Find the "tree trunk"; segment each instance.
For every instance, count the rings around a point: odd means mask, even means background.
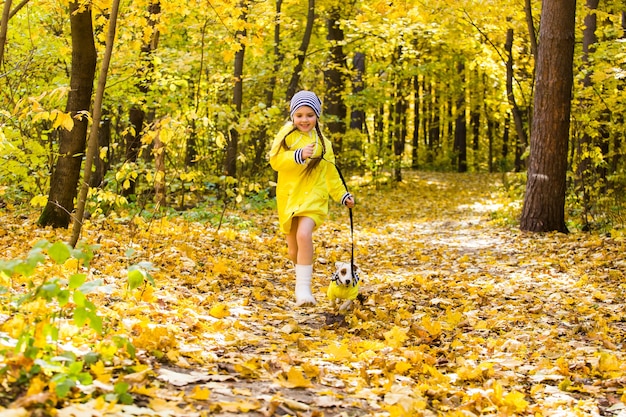
[[[88,143],[83,176],[83,180],[78,197],[76,212],[76,218],[73,224],[73,228],[70,243],[72,247],[76,247],[82,228],[82,221],[89,189],[89,183],[92,172],[92,166],[96,156],[99,152],[98,142],[99,130],[102,112],[102,105],[108,70],[112,54],[118,15],[120,0],[113,0],[111,7],[108,32],[107,35],[105,53],[101,65],[93,108],[93,121]]]
[[[237,127],[242,112],[243,94],[243,74],[245,50],[245,41],[247,34],[246,26],[249,5],[247,0],[242,0],[238,6],[240,10],[239,20],[242,28],[236,32],[235,37],[239,43],[239,48],[235,55],[234,68],[233,78],[234,76],[233,96],[232,103],[234,107],[235,111],[236,120],[227,137],[226,154],[224,165],[224,173],[228,176],[236,178],[236,166],[238,150],[239,136],[239,131]]]
[[[461,173],[467,172],[467,130],[465,102],[465,86],[466,82],[465,77],[465,66],[463,62],[459,62],[457,68],[460,80],[461,89],[458,93],[457,99],[455,104],[456,110],[454,133],[454,151],[457,156],[457,171]]]
[[[511,112],[513,116],[517,138],[515,169],[517,173],[522,170],[522,166],[521,157],[528,142],[527,134],[524,128],[522,113],[516,101],[513,89],[513,80],[514,76],[513,71],[513,54],[512,50],[513,42],[513,30],[508,28],[506,39],[505,49],[507,53],[506,74],[506,89],[508,101],[511,107]]]
[[[434,162],[435,158],[439,152],[440,138],[441,134],[439,100],[436,89],[436,87],[432,81],[428,87],[430,92],[429,105],[429,111],[430,115],[429,119],[428,136],[428,147],[427,162]]]
[[[166,204],[166,180],[165,163],[166,149],[160,138],[160,134],[157,134],[154,140],[154,144],[153,148],[155,164],[155,177],[154,181],[155,201],[157,207],[164,207]]]
[[[402,181],[402,162],[405,148],[407,109],[407,105],[405,95],[407,92],[406,83],[402,78],[396,83],[395,90],[395,105],[392,107],[393,111],[393,139],[394,161],[394,180],[398,182]]]
[[[347,109],[341,94],[345,91],[344,70],[346,59],[342,46],[344,39],[344,33],[340,26],[339,21],[341,18],[339,8],[333,8],[327,21],[327,39],[330,44],[330,60],[324,72],[325,88],[325,101],[326,125],[333,140],[336,152],[341,152],[343,148],[343,143],[342,139],[346,131],[346,123]]]
[[[38,221],[39,226],[68,227],[74,207],[74,200],[77,195],[77,188],[82,160],[84,156],[88,123],[86,116],[74,120],[74,128],[70,131],[60,128],[59,155],[51,177],[50,188],[47,204]],[[89,112],[91,100],[97,58],[92,25],[91,9],[75,1],[70,4],[70,15],[72,46],[72,62],[70,80],[70,90],[66,107],[66,111],[74,116],[81,112]]]
[[[142,133],[146,117],[146,113],[144,108],[145,96],[150,90],[152,66],[151,59],[151,53],[158,47],[159,32],[157,28],[157,17],[161,11],[160,0],[153,0],[148,7],[148,25],[151,29],[152,33],[149,41],[143,44],[141,50],[141,58],[142,64],[138,76],[137,88],[143,96],[138,104],[134,105],[129,112],[129,117],[132,128],[126,135],[126,162],[134,163],[138,159],[141,146]],[[134,179],[129,179],[130,187],[121,191],[124,196],[134,195],[136,192],[136,183]]]
[[[274,21],[274,44],[272,60],[273,60],[273,71],[266,85],[265,92],[265,104],[268,109],[272,107],[274,102],[274,94],[277,82],[277,76],[284,59],[284,55],[281,51],[280,45],[281,43],[280,23],[281,19],[282,0],[276,0],[276,5]],[[268,142],[266,138],[270,137],[267,125],[263,125],[255,134],[253,138],[253,145],[255,149],[255,156],[253,164],[253,172],[257,173],[263,170],[262,166],[266,164],[265,155]]]
[[[552,0],[543,2],[542,8],[539,44],[531,135],[530,152],[528,163],[527,185],[520,224],[521,230],[536,232],[558,231],[568,233],[565,221],[565,202],[567,159],[573,77],[573,57],[575,37],[575,17],[576,5],[574,0]]]
[[[315,20],[315,0],[308,0],[308,10],[305,30],[300,47],[299,48],[297,56],[298,61],[293,71],[291,79],[286,92],[286,100],[289,101],[297,91],[300,80],[301,73],[304,66],[306,55],[313,31],[313,28]]]
[[[422,101],[420,91],[420,83],[419,76],[415,75],[413,78],[413,82],[414,112],[414,127],[412,141],[411,161],[412,159],[411,167],[416,170],[419,169],[419,135],[421,124],[421,117],[420,119],[422,105]]]
[[[11,0],[5,0],[2,15],[0,22],[0,69],[3,68],[4,54],[5,46],[7,37],[9,16],[12,2]]]
[[[531,53],[533,57],[537,58],[538,46],[532,10],[531,0],[525,0],[525,14],[529,35]]]
[[[365,58],[365,54],[360,52],[356,52],[353,58],[353,70],[355,74],[352,81],[352,93],[356,95],[363,91],[365,87],[363,80],[363,76],[366,70]],[[359,107],[360,108],[353,108],[351,112],[350,121],[350,129],[356,129],[362,132],[364,131],[365,121],[365,113],[363,109]]]
[[[94,163],[95,169],[90,178],[89,183],[91,187],[102,187],[104,182],[104,178],[110,166],[111,148],[111,123],[110,119],[105,117],[102,120],[98,133],[98,149],[107,149],[107,154],[105,159],[102,158],[99,153],[95,157]]]
[[[584,132],[579,139],[577,144],[578,164],[576,168],[576,188],[582,200],[582,212],[583,222],[586,229],[588,226],[588,215],[591,209],[591,201],[590,188],[596,179],[594,174],[596,170],[589,155],[594,145],[592,136],[588,132]],[[595,12],[599,4],[599,0],[587,0],[586,5],[589,11],[584,20],[585,27],[583,31],[583,54],[582,59],[586,72],[582,82],[585,89],[590,89],[593,85],[592,78],[593,70],[589,66],[589,56],[593,51],[598,40],[596,35],[597,19]],[[581,104],[588,109],[591,104],[588,99],[583,99]]]

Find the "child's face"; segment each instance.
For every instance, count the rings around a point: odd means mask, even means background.
[[[313,109],[307,106],[302,106],[297,109],[293,115],[293,122],[297,129],[302,132],[307,133],[314,129],[317,121],[317,116]]]

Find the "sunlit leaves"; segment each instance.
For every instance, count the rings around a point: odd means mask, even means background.
[[[17,285],[25,280],[15,275],[17,264],[32,263],[27,269],[39,293],[37,302],[25,302],[5,322],[0,310],[0,334],[20,339],[16,356],[7,356],[8,369],[31,369],[32,361],[45,357],[48,371],[62,373],[50,388],[50,379],[41,374],[31,379],[33,392],[49,390],[76,396],[68,409],[86,400],[86,407],[119,407],[138,398],[133,410],[147,414],[194,406],[219,412],[248,413],[255,410],[308,414],[335,413],[405,415],[496,415],[557,414],[563,410],[604,409],[622,407],[625,363],[620,345],[623,335],[623,305],[620,294],[623,241],[583,234],[528,236],[493,224],[487,208],[498,191],[492,186],[502,175],[479,177],[420,173],[394,188],[359,190],[361,204],[355,211],[356,260],[364,271],[361,298],[344,318],[335,316],[322,296],[317,306],[305,309],[293,308],[294,278],[283,237],[275,232],[274,212],[230,209],[228,215],[237,220],[217,233],[214,225],[169,217],[135,224],[106,221],[99,230],[88,229],[86,237],[97,237],[103,247],[85,268],[71,256],[59,265],[48,256],[52,244],[41,244],[22,260],[0,263],[9,291],[28,291]],[[335,261],[349,256],[350,240],[347,216],[341,207],[333,207],[328,222],[316,229],[316,259],[313,291],[322,295]],[[47,351],[52,344],[81,352],[72,359],[52,360],[59,353]],[[98,395],[82,388],[82,372],[97,380]],[[102,334],[96,335],[89,316],[94,306],[102,320]],[[68,255],[60,244],[51,250],[59,262]],[[40,231],[17,236],[29,241]],[[45,316],[63,303],[59,315]],[[30,317],[44,317],[35,326]]]

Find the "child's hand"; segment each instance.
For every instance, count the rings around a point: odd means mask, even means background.
[[[355,205],[355,201],[353,196],[349,196],[345,201],[345,205],[349,208],[353,208]]]
[[[301,154],[303,161],[312,157],[315,149],[315,143],[312,143],[302,148],[302,154]]]

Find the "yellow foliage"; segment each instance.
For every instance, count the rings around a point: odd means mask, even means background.
[[[279,382],[282,386],[289,388],[308,388],[312,387],[312,383],[303,373],[303,372],[295,367],[291,367],[286,375],[286,379],[280,379]]]
[[[191,393],[188,397],[196,400],[200,400],[204,401],[209,399],[211,392],[210,390],[206,388],[202,388],[202,387],[198,385],[193,388],[193,389]]]
[[[402,347],[404,343],[408,338],[406,329],[401,328],[395,325],[392,329],[384,333],[385,340],[386,340],[389,346],[396,348]]]
[[[215,305],[210,309],[209,314],[213,317],[219,319],[227,317],[231,314],[227,305],[222,303],[219,303]]]

